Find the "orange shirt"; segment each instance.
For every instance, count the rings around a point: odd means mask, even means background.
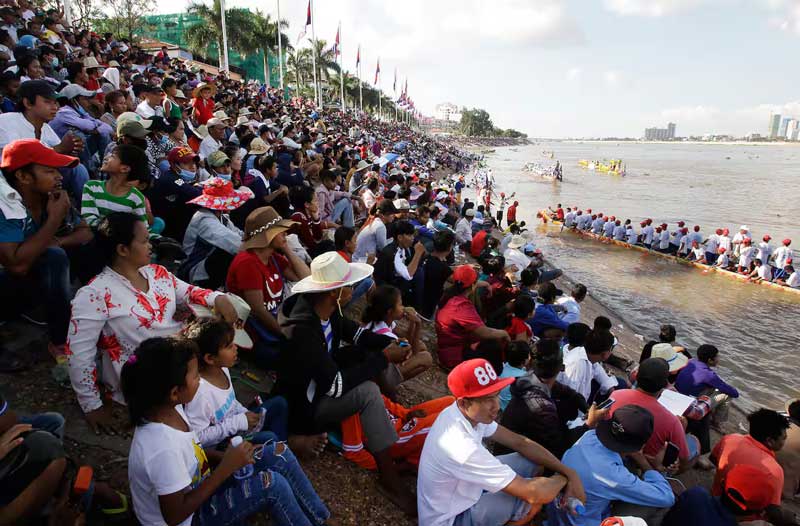
[[[749,435],[732,434],[724,436],[712,451],[712,455],[717,461],[718,468],[714,480],[712,488],[712,495],[720,496],[724,488],[725,476],[731,467],[738,464],[745,464],[754,466],[758,468],[767,470],[770,474],[770,481],[753,481],[753,484],[763,484],[767,482],[773,483],[774,490],[771,504],[781,505],[781,494],[784,484],[784,473],[782,468],[775,459],[775,453]]]

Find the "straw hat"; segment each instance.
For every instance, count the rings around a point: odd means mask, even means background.
[[[653,346],[651,354],[651,358],[662,358],[669,364],[669,372],[673,373],[678,371],[687,365],[689,359],[683,354],[676,352],[672,345],[668,343],[660,343]]]
[[[234,189],[231,182],[218,177],[214,177],[201,183],[203,187],[203,193],[199,196],[187,202],[198,205],[212,210],[227,211],[235,210],[244,204],[244,202],[254,197],[253,192],[248,188],[244,186],[238,189]]]
[[[317,256],[310,264],[311,275],[298,282],[292,289],[294,293],[303,293],[324,292],[334,290],[354,284],[372,275],[374,269],[370,265],[362,263],[349,263],[334,250]]]
[[[367,162],[363,160],[360,160],[357,165],[355,171],[358,172],[362,171],[369,168],[371,165]]]
[[[93,55],[89,55],[83,59],[83,65],[85,69],[89,69],[98,68],[102,67],[97,60]]]
[[[253,345],[252,339],[243,328],[244,324],[250,315],[251,309],[247,302],[240,297],[231,293],[227,293],[226,295],[236,311],[239,322],[235,324],[235,329],[233,342],[239,347],[247,349],[252,349]],[[214,311],[208,307],[192,304],[190,304],[190,308],[195,316],[199,319],[208,319],[214,317]]]
[[[508,248],[517,249],[524,246],[528,242],[523,236],[519,235],[514,235],[508,245]]]
[[[201,140],[205,138],[209,135],[208,132],[207,125],[200,125],[194,129],[194,134],[200,138]]]
[[[248,116],[253,114],[253,113],[250,109],[246,107],[239,110],[239,116]]]
[[[284,219],[271,207],[261,207],[252,211],[248,216],[245,223],[243,249],[262,248],[268,247],[276,235],[287,230],[298,223],[293,221]]]
[[[211,96],[214,96],[216,94],[217,90],[216,86],[213,84],[202,82],[196,86],[192,92],[192,96],[196,98],[200,96],[200,92],[205,89],[211,89]]]
[[[257,137],[251,141],[250,145],[249,154],[257,155],[261,155],[267,153],[269,149],[268,145],[260,138]]]
[[[219,110],[214,112],[213,117],[219,119],[220,121],[231,120],[232,120],[232,118],[228,116],[224,110]]]
[[[237,118],[236,125],[236,126],[247,125],[250,121],[250,120],[247,116],[241,115]]]

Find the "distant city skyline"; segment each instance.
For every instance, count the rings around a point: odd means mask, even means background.
[[[344,68],[354,73],[356,47],[361,43],[362,79],[371,82],[380,55],[383,91],[392,96],[392,77],[395,67],[401,80],[408,78],[409,93],[425,115],[434,116],[436,105],[447,100],[460,107],[486,109],[498,127],[519,129],[533,136],[566,137],[640,137],[644,129],[660,122],[678,122],[681,136],[765,134],[765,120],[770,113],[800,116],[800,70],[793,67],[787,51],[800,45],[800,11],[797,0],[444,0],[406,0],[398,10],[397,4],[375,0],[333,0],[315,2],[316,37],[331,43],[341,20]],[[280,14],[290,24],[286,32],[294,46],[305,21],[306,1],[282,1]],[[226,0],[227,7],[248,7],[276,15],[275,0]],[[186,11],[188,0],[157,0],[159,14]]]

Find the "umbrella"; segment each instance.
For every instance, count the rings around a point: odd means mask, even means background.
[[[382,157],[378,160],[378,164],[382,167],[388,164],[394,162],[398,157],[399,159],[399,155],[394,153],[387,153]]]
[[[407,147],[408,143],[408,141],[401,141],[394,144],[393,148],[395,151],[402,152]]]

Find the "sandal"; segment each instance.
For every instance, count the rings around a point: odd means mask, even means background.
[[[114,492],[119,496],[122,503],[121,507],[115,508],[100,508],[101,513],[106,516],[110,517],[127,515],[130,509],[127,495],[117,491]]]

